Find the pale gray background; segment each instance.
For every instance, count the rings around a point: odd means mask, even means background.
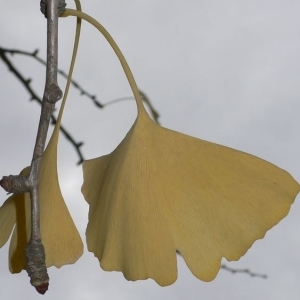
[[[149,96],[161,115],[160,121],[165,126],[195,136],[251,153],[268,160],[289,171],[296,179],[300,180],[300,122],[299,118],[300,106],[299,98],[300,92],[300,2],[292,0],[238,0],[224,1],[174,0],[170,1],[154,0],[114,0],[92,1],[82,0],[83,9],[101,22],[109,30],[126,56],[139,85]],[[93,255],[87,252],[75,265],[65,266],[60,269],[50,268],[50,289],[42,299],[148,299],[238,299],[249,300],[256,299],[293,300],[299,299],[300,285],[300,222],[299,217],[300,203],[296,200],[288,217],[270,231],[263,240],[257,241],[241,260],[227,265],[238,268],[250,268],[255,272],[268,274],[269,279],[252,278],[247,275],[234,275],[222,270],[212,283],[204,283],[193,277],[183,261],[179,258],[179,279],[172,286],[161,288],[152,281],[127,282],[120,273],[102,271]],[[18,81],[7,70],[6,66],[0,61],[0,76],[1,105],[0,114],[1,144],[0,175],[16,174],[30,163],[36,132],[40,108],[36,103],[30,103],[28,95]],[[78,140],[86,141],[82,149],[87,159],[111,152],[122,139],[135,119],[136,109],[133,100],[109,106],[102,111],[96,109],[88,98],[79,97],[77,90],[72,89],[62,122]],[[74,78],[104,102],[123,96],[130,96],[131,92],[116,58],[104,39],[89,24],[83,24],[82,37]],[[39,47],[41,56],[45,57],[46,21],[40,13],[38,1],[2,1],[0,16],[0,27],[1,47],[18,48],[31,51]],[[82,181],[81,168],[76,166],[77,158],[73,148],[61,137],[59,152],[59,173],[62,190],[71,213],[84,239],[88,208],[80,192]],[[32,300],[41,298],[30,285],[26,272],[15,275],[9,274],[7,258],[8,249],[7,245],[0,250],[0,300],[15,299]],[[72,48],[75,18],[60,20],[59,57],[59,66],[67,71]],[[14,60],[26,78],[32,77],[35,90],[41,95],[44,87],[44,68],[29,58],[15,56]],[[0,191],[0,205],[6,198],[5,191]],[[66,82],[60,78],[62,88]],[[68,7],[75,6],[69,0]]]

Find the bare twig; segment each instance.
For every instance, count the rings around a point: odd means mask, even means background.
[[[221,269],[225,270],[232,273],[233,274],[239,273],[243,273],[247,274],[252,277],[258,277],[266,279],[268,275],[255,273],[247,269],[236,269],[228,267],[224,264],[222,264],[220,268]],[[177,254],[181,256],[181,253],[178,251],[176,251]]]
[[[58,46],[58,14],[59,0],[48,0],[46,6],[45,11],[47,18],[47,55],[46,76],[46,80],[41,113],[36,142],[34,149],[29,178],[31,185],[30,193],[31,203],[31,236],[26,248],[26,257],[27,265],[26,269],[31,279],[30,281],[39,293],[43,294],[47,291],[49,283],[49,277],[47,271],[45,260],[45,252],[40,233],[40,215],[39,204],[38,181],[40,171],[41,159],[44,151],[47,134],[51,116],[53,112],[56,103],[62,96],[62,92],[57,83]]]
[[[11,55],[18,54],[28,56],[33,58],[43,65],[46,65],[46,62],[36,54],[38,54],[38,49],[37,49],[32,52],[25,51],[16,49],[9,49],[0,47],[0,51],[4,53],[10,53]],[[104,106],[97,98],[97,96],[90,93],[74,80],[72,78],[71,83],[72,85],[79,90],[81,95],[87,97],[92,100],[96,107],[101,108],[105,107]],[[58,69],[58,74],[59,74],[65,78],[67,78],[68,74],[62,70]]]
[[[105,106],[126,100],[132,100],[135,98],[131,97],[122,97],[111,101],[104,104],[100,102],[97,98],[97,96],[90,93],[86,90],[78,83],[74,80],[72,78],[71,83],[75,88],[79,90],[81,95],[87,97],[92,100],[96,107],[100,108],[104,108]],[[38,49],[37,49],[32,52],[25,51],[16,49],[12,49],[2,48],[0,46],[0,52],[1,50],[4,54],[6,53],[10,53],[11,55],[18,54],[28,56],[33,58],[39,62],[44,65],[46,65],[46,62],[36,54],[38,54]],[[142,100],[146,103],[150,110],[150,112],[156,122],[159,124],[158,117],[159,119],[159,114],[152,104],[149,98],[143,91],[139,90],[142,97]],[[58,73],[66,79],[69,75],[62,70],[58,69]]]
[[[42,102],[41,98],[36,94],[31,86],[31,79],[26,79],[12,62],[6,53],[12,54],[19,54],[35,58],[38,61],[44,65],[47,63],[44,60],[37,56],[38,50],[32,52],[22,51],[24,50],[10,49],[0,47],[0,57],[3,61],[8,67],[11,72],[18,78],[30,95],[32,100],[37,101],[40,105]],[[92,100],[97,107],[102,108],[108,105],[129,99],[135,99],[132,97],[124,97],[113,100],[105,104],[101,104],[97,99],[95,95],[93,95],[88,92],[80,85],[76,81],[72,80],[71,82],[73,86],[79,90],[81,94],[86,96]],[[77,163],[79,165],[84,161],[84,157],[80,149],[84,142],[76,142],[70,133],[62,126],[60,126],[60,130],[64,135],[67,140],[71,143],[75,150],[78,155],[79,159]],[[153,117],[155,121],[159,124],[158,120],[159,116],[158,112],[154,108],[146,94],[140,90],[140,93],[144,102],[147,104]],[[58,73],[67,79],[67,74],[62,70],[58,70]],[[51,118],[52,124],[56,124],[57,118],[52,114]]]
[[[31,98],[31,102],[33,100],[37,102],[41,105],[42,104],[42,100],[41,99],[35,92],[31,86],[31,79],[25,79],[25,78],[17,68],[11,61],[7,55],[7,53],[11,53],[10,54],[18,52],[18,50],[10,50],[3,48],[0,47],[0,57],[7,66],[12,73],[17,77],[24,86]],[[60,129],[62,133],[63,133],[65,137],[73,146],[78,155],[79,159],[77,163],[78,165],[82,163],[84,159],[83,155],[80,149],[83,144],[83,142],[76,142],[75,140],[70,133],[66,130],[64,126],[60,126]],[[52,124],[56,124],[57,120],[53,113],[51,116],[51,122]],[[19,51],[19,52],[23,52],[24,51]]]
[[[146,94],[142,91],[139,88],[139,92],[143,101],[146,103],[150,110],[150,112],[154,119],[157,124],[160,124],[158,120],[159,116],[159,113],[155,110],[153,105],[152,105],[150,100]],[[126,100],[134,100],[134,97],[122,97],[110,101],[103,105],[105,106],[109,105]]]
[[[243,273],[247,274],[252,277],[259,277],[265,279],[267,278],[267,275],[263,274],[261,274],[255,273],[251,271],[248,269],[235,269],[228,267],[225,265],[221,265],[221,269],[223,269],[230,272],[234,274],[239,273]]]
[[[75,140],[73,138],[63,126],[60,126],[60,130],[64,135],[67,140],[74,146],[75,150],[76,151],[79,158],[77,165],[83,164],[84,158],[80,149],[83,145],[85,143],[81,142],[75,142]],[[54,125],[57,123],[57,120],[52,114],[51,118],[53,126]]]
[[[143,101],[146,103],[150,110],[153,117],[157,124],[160,124],[158,120],[159,116],[159,114],[154,108],[149,98],[144,92],[139,89],[139,91]]]

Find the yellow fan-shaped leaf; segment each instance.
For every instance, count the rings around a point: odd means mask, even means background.
[[[86,232],[88,249],[95,254],[104,270],[122,271],[127,279],[132,280],[152,278],[160,285],[170,285],[177,279],[176,250],[180,252],[192,273],[201,280],[212,281],[219,271],[222,256],[229,260],[237,260],[246,253],[255,240],[263,238],[266,232],[286,216],[299,190],[299,185],[287,172],[264,160],[243,152],[185,135],[159,126],[152,121],[144,110],[140,110],[138,118],[122,142],[111,154],[83,162],[84,181],[82,192],[90,206],[88,227]]]
[[[20,233],[24,227],[25,222],[24,215],[24,198],[25,200],[24,194],[16,194],[9,197],[0,208],[0,249],[7,242],[13,230],[16,223],[20,226]],[[29,173],[29,168],[24,168],[20,173],[20,175],[25,175]],[[25,229],[22,231],[25,232]]]
[[[122,142],[111,154],[83,162],[84,182],[81,190],[89,206],[89,221],[86,233],[88,249],[98,258],[103,269],[121,271],[128,280],[152,278],[161,285],[172,284],[177,278],[176,251],[180,252],[194,275],[205,281],[213,280],[220,267],[221,258],[225,257],[229,260],[237,260],[250,248],[254,241],[263,237],[267,231],[285,217],[299,190],[299,185],[287,172],[268,162],[248,154],[160,127],[149,118],[143,106],[140,94],[129,67],[119,48],[105,28],[90,16],[81,12],[67,9],[62,16],[74,16],[84,19],[97,28],[108,41],[118,57],[134,94],[138,110],[137,120]]]
[[[9,197],[0,208],[0,248],[5,245],[9,238],[11,234],[15,224],[16,220],[16,211],[14,206],[15,201],[14,203],[15,198],[19,198],[23,196],[20,195],[14,195],[10,197]]]
[[[57,172],[57,143],[59,128],[57,128],[52,138],[56,141],[56,145],[50,141],[48,146],[43,156],[43,160],[41,166],[41,181],[39,187],[41,206],[41,233],[46,252],[46,266],[54,265],[60,267],[65,264],[75,263],[83,253],[83,243],[63,199],[59,186]]]
[[[83,253],[83,245],[79,234],[76,228],[65,203],[62,196],[59,185],[57,171],[57,146],[59,130],[59,124],[55,129],[47,148],[42,158],[39,183],[40,215],[41,237],[45,248],[46,258],[46,267],[55,266],[60,267],[66,264],[70,264],[76,262]],[[30,210],[30,197],[26,192],[24,201],[16,202],[18,214],[16,226],[13,233],[9,251],[10,263],[10,269],[12,273],[20,272],[26,266],[24,250],[31,233]]]

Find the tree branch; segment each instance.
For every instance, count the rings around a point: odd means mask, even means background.
[[[221,269],[231,272],[232,274],[241,273],[245,273],[252,277],[259,277],[265,279],[267,279],[267,275],[264,274],[254,273],[248,269],[236,269],[230,268],[223,264],[222,266],[221,264]]]
[[[11,49],[1,48],[0,46],[1,51],[4,53],[10,53],[11,55],[18,54],[31,57],[43,65],[46,66],[46,62],[41,58],[37,55],[39,50],[37,49],[32,52],[25,51],[16,49]],[[104,108],[104,105],[98,100],[96,95],[93,95],[87,91],[79,84],[74,80],[72,78],[71,83],[72,85],[79,90],[81,95],[87,97],[93,101],[96,107],[100,108]],[[57,73],[66,78],[69,76],[63,70],[58,69]]]
[[[13,64],[9,58],[8,59],[7,53],[13,54],[14,53],[25,53],[27,52],[16,50],[11,50],[5,49],[0,47],[0,57],[7,66],[9,70],[10,71],[15,75],[24,86],[31,98],[31,102],[32,100],[37,101],[41,106],[42,102],[42,101],[40,97],[35,93],[30,84],[31,84],[31,79],[25,79],[23,75],[20,72]],[[80,149],[83,144],[83,142],[76,142],[75,140],[67,130],[62,126],[61,125],[60,129],[63,134],[68,141],[72,144],[75,149],[75,150],[78,155],[79,159],[77,163],[78,165],[82,163],[84,159],[83,155]],[[53,113],[51,116],[51,122],[52,124],[56,124],[57,120]],[[35,52],[31,53],[31,57],[36,52],[38,51],[36,50]]]
[[[105,104],[102,104],[97,98],[97,96],[90,93],[82,87],[79,83],[72,79],[71,83],[75,88],[79,90],[81,96],[85,96],[92,100],[96,107],[101,108],[101,109],[108,105],[121,101],[129,99],[135,99],[132,97],[124,97],[113,100]],[[0,50],[4,53],[10,53],[11,55],[18,54],[31,57],[32,58],[36,60],[40,63],[46,66],[46,63],[42,58],[38,57],[38,49],[37,49],[32,52],[25,51],[16,49],[12,49],[2,48],[0,46]],[[143,91],[139,90],[142,97],[142,100],[146,103],[149,108],[152,115],[155,121],[159,124],[158,117],[159,119],[159,114],[152,104],[149,98]],[[59,74],[65,78],[69,77],[68,76],[63,70],[59,69],[58,70],[58,74]]]

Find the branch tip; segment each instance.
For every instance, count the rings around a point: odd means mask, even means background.
[[[34,50],[34,52],[32,54],[33,57],[36,57],[37,53],[38,55],[39,49],[38,49]]]
[[[31,285],[35,287],[39,294],[44,294],[48,290],[49,282],[49,278],[45,262],[45,250],[43,245],[40,239],[36,239],[34,240],[30,239],[25,249],[26,258],[27,262],[26,270],[31,280],[30,281]]]

